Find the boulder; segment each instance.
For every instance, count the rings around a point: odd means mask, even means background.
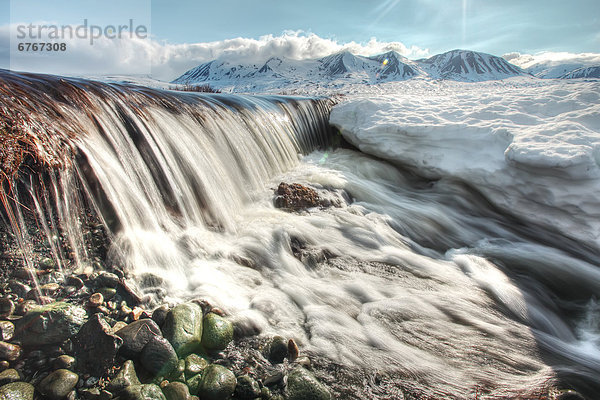
[[[317,192],[312,188],[296,183],[288,184],[281,182],[276,191],[275,207],[296,210],[320,206],[321,202]]]
[[[225,349],[232,340],[233,338],[233,326],[231,322],[221,316],[213,313],[209,313],[203,318],[202,339],[201,343],[204,349],[211,351],[219,351]]]
[[[37,346],[51,344],[59,344],[78,333],[81,327],[86,322],[86,311],[81,307],[64,302],[56,302],[47,305],[39,306],[35,306],[28,310],[23,317],[17,321],[15,328],[15,335],[19,337],[24,346]]]
[[[200,306],[194,303],[182,303],[171,309],[165,318],[162,328],[162,332],[172,345],[179,356],[183,357],[194,352],[200,348],[202,336],[202,320],[203,314]]]
[[[152,320],[148,319],[144,319],[133,322],[125,327],[118,330],[115,334],[124,340],[120,350],[121,354],[127,358],[134,358],[139,355],[139,354],[149,341],[156,337],[161,337],[162,335],[159,326]]]
[[[178,357],[173,347],[166,338],[156,336],[149,341],[143,349],[140,355],[140,361],[142,366],[149,372],[155,376],[163,376],[168,374],[178,367]]]
[[[39,383],[38,390],[47,397],[53,400],[60,400],[66,397],[75,387],[80,377],[75,373],[65,369],[59,369],[52,372]]]
[[[74,350],[78,363],[78,368],[82,371],[95,376],[101,376],[108,372],[114,363],[117,352],[123,343],[123,339],[111,333],[111,327],[101,314],[94,314],[82,327],[78,333],[73,339]]]
[[[215,364],[211,364],[203,371],[202,376],[197,394],[204,400],[222,400],[231,398],[235,390],[237,382],[236,378],[232,371],[220,365]]]
[[[326,387],[316,379],[312,373],[302,367],[297,367],[289,373],[287,383],[287,400],[327,400],[331,399],[331,395]]]

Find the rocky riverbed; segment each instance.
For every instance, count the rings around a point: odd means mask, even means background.
[[[25,246],[20,246],[5,217],[1,232],[0,336],[0,399],[171,399],[330,399],[330,390],[314,376],[310,358],[303,354],[292,338],[262,335],[251,327],[234,324],[223,311],[199,298],[175,305],[167,304],[156,306],[157,288],[144,292],[123,268],[108,262],[109,236],[102,225],[89,214],[83,223],[89,266],[76,268],[70,246],[59,234],[49,238],[41,231],[33,213],[23,213],[27,229]],[[57,252],[64,256],[59,265],[52,255]],[[142,280],[152,281],[154,277],[148,276]]]

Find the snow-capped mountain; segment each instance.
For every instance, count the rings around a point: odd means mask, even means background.
[[[527,74],[520,68],[511,64],[502,58],[488,54],[464,50],[454,50],[442,54],[436,55],[424,60],[419,60],[431,77],[463,81],[475,81],[504,79],[508,77]]]
[[[300,86],[305,87],[338,88],[351,84],[374,84],[393,81],[400,81],[419,77],[423,78],[448,79],[468,82],[501,79],[521,75],[528,75],[524,71],[501,58],[489,54],[460,50],[455,50],[426,59],[412,61],[393,51],[370,57],[355,55],[347,51],[334,54],[319,59],[303,60],[294,60],[283,57],[270,58],[263,63],[254,63],[234,62],[227,60],[214,60],[200,65],[188,71],[172,82],[178,84],[209,84],[219,89],[240,92],[248,91],[255,92],[288,89]]]
[[[588,78],[600,78],[600,66],[589,67],[579,68],[566,74],[560,77],[563,79],[567,79]]]

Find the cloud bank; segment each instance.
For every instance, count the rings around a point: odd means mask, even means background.
[[[60,54],[39,53],[35,54],[30,53],[26,54],[15,51],[16,43],[10,43],[11,31],[14,39],[14,26],[0,26],[0,44],[4,48],[11,48],[11,59],[4,53],[0,53],[0,67],[55,74],[96,74],[151,74],[154,78],[169,81],[201,63],[217,59],[240,60],[244,62],[257,62],[273,57],[285,57],[298,60],[320,58],[344,50],[361,55],[373,55],[393,50],[409,58],[420,58],[428,55],[429,51],[416,46],[407,46],[400,42],[381,42],[374,38],[365,43],[348,42],[342,43],[330,38],[323,38],[311,33],[298,32],[285,32],[280,36],[268,35],[256,39],[248,38],[236,38],[219,41],[199,43],[173,44],[152,39],[124,38],[116,40],[103,37],[96,40],[92,47],[88,40],[71,39],[67,41],[68,51]]]

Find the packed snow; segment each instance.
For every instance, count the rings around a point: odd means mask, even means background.
[[[424,81],[388,86],[388,94],[368,95],[354,95],[333,109],[330,122],[339,127],[344,137],[363,151],[412,169],[418,174],[432,179],[449,178],[457,179],[475,187],[496,205],[532,222],[544,225],[596,248],[600,248],[600,95],[600,82],[552,80],[530,80],[516,78],[498,82],[471,83]]]

